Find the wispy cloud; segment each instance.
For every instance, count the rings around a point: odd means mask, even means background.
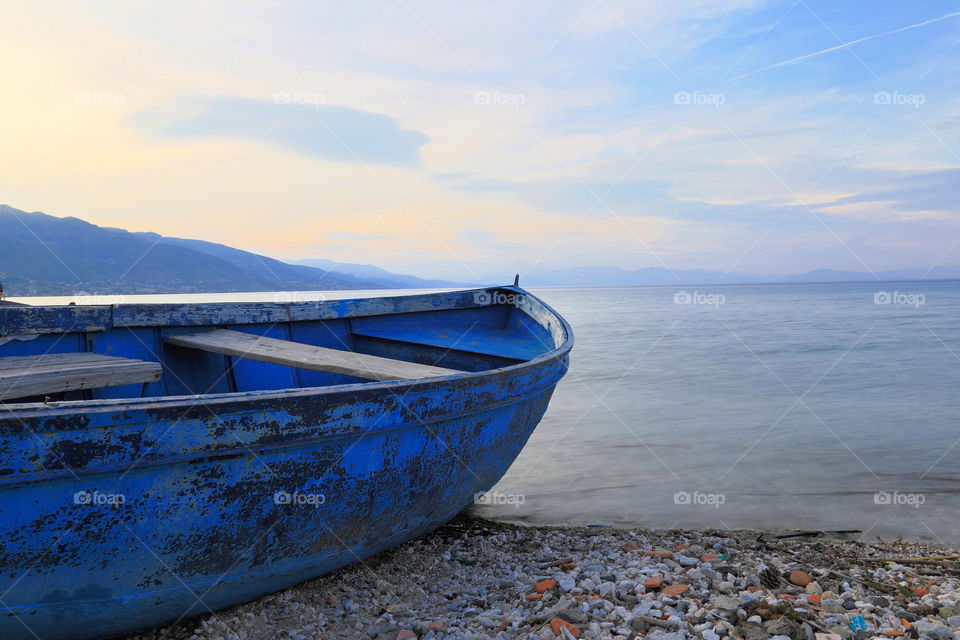
[[[960,16],[960,11],[945,14],[939,17],[930,19],[895,29],[863,37],[847,42],[789,59],[732,77],[729,81],[734,81],[755,75],[765,71],[790,65],[809,59],[848,48],[857,44],[907,31],[952,18]]]

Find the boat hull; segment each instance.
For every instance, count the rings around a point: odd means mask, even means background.
[[[0,637],[7,639],[77,640],[114,636],[234,605],[320,575],[423,534],[449,520],[503,476],[542,417],[555,385],[567,370],[567,349],[535,362],[464,377],[256,393],[89,403],[74,413],[38,411],[0,422],[0,445],[6,453],[0,475],[0,502],[6,512],[0,520]]]

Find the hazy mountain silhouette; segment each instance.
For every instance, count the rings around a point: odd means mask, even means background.
[[[42,213],[28,213],[0,204],[0,278],[8,296],[39,295],[67,295],[79,293],[165,293],[394,288],[390,282],[338,273],[301,265],[290,265],[274,259],[208,242],[163,237],[150,233],[132,233],[124,230],[97,226],[73,217],[60,218]]]

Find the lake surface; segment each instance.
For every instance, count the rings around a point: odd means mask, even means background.
[[[960,543],[960,282],[881,283],[691,287],[546,288],[533,291],[568,318],[577,336],[569,374],[560,384],[543,421],[510,471],[495,489],[500,503],[473,507],[477,515],[532,524],[601,524],[675,527],[861,529],[865,539],[900,536]],[[217,300],[293,300],[356,297],[358,292],[269,293],[33,299],[32,303]]]
[[[605,524],[668,527],[746,527],[863,530],[865,539],[898,536],[960,542],[960,282],[901,282],[849,284],[545,289],[535,292],[569,319],[577,336],[569,375],[558,387],[544,420],[496,492],[523,497],[508,504],[475,507],[480,515],[537,524]]]

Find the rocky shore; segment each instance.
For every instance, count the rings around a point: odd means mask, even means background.
[[[339,571],[241,606],[127,638],[131,640],[487,640],[589,639],[712,640],[824,640],[882,638],[960,640],[960,553],[924,543],[844,540],[821,536],[777,537],[776,532],[709,530],[698,531],[592,528],[526,528],[461,517],[432,534]]]

